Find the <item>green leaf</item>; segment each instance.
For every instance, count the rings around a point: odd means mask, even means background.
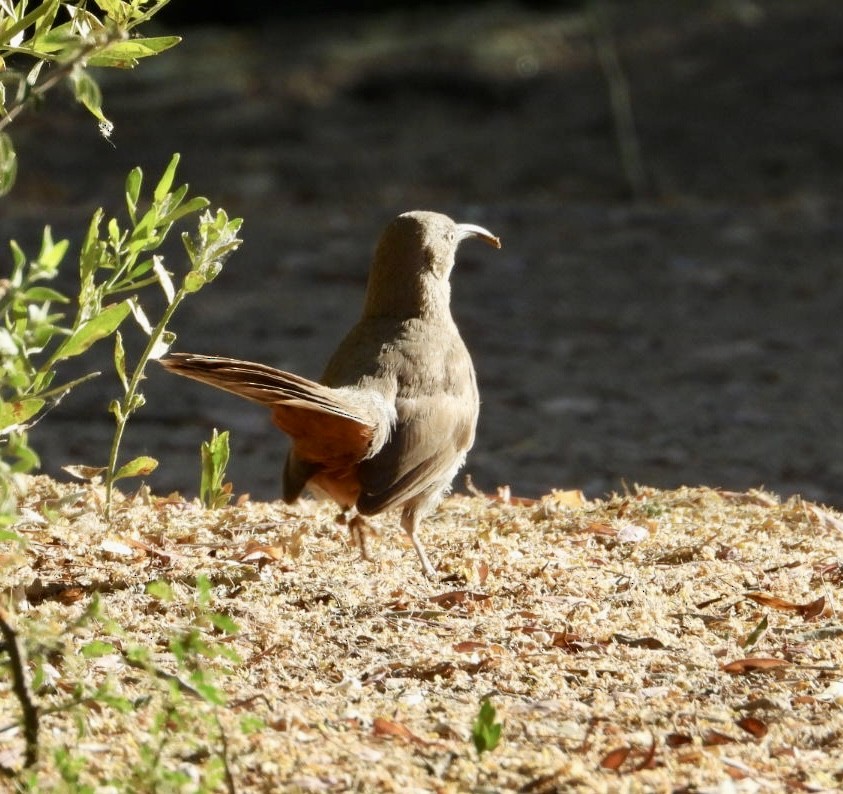
[[[21,297],[28,302],[36,302],[47,301],[66,304],[70,302],[70,299],[61,293],[48,287],[39,286],[30,288],[23,293]]]
[[[132,68],[137,65],[137,59],[153,56],[180,43],[181,38],[177,36],[155,37],[141,38],[115,42],[88,59],[88,64],[92,66],[119,68]]]
[[[170,584],[163,580],[155,580],[148,583],[146,587],[146,593],[151,597],[164,602],[171,602],[174,598],[173,590]]]
[[[768,619],[766,613],[762,619],[748,636],[742,646],[744,649],[748,649],[756,645],[759,640],[767,630],[768,626]]]
[[[180,154],[175,153],[172,157],[161,178],[155,188],[154,193],[154,200],[157,202],[162,202],[169,192],[173,182],[175,174],[180,158]]]
[[[185,277],[183,284],[184,291],[190,294],[200,290],[207,282],[207,281],[204,275],[195,271],[190,271]]]
[[[179,206],[175,209],[167,213],[164,219],[167,223],[172,223],[189,214],[195,213],[208,207],[210,203],[208,199],[203,197],[194,197],[184,204]]]
[[[22,425],[39,412],[45,404],[45,400],[37,398],[28,398],[14,402],[0,402],[0,434],[8,428]]]
[[[123,478],[141,476],[146,476],[156,469],[158,465],[158,461],[148,456],[139,456],[120,467],[113,479],[116,481]]]
[[[100,640],[94,640],[81,647],[81,652],[83,657],[89,659],[100,657],[117,652],[115,647],[110,643]]]
[[[75,99],[82,104],[101,122],[108,122],[102,111],[102,95],[98,85],[88,72],[77,68],[72,74],[71,81],[73,86]]]
[[[99,239],[99,230],[104,214],[101,207],[94,212],[84,240],[80,257],[80,275],[83,285],[91,279],[101,260],[105,245]]]
[[[172,304],[175,294],[175,289],[170,275],[163,265],[163,258],[157,255],[153,257],[153,270],[164,293],[167,300],[168,305]]]
[[[495,722],[496,714],[495,708],[487,698],[483,700],[481,707],[472,727],[472,739],[479,756],[486,751],[494,750],[499,743],[503,724]]]
[[[53,17],[59,5],[59,0],[48,0],[37,7],[28,14],[22,17],[15,23],[3,28],[0,32],[0,45],[5,45],[12,41],[17,35],[31,26],[42,17],[52,12]]]
[[[134,167],[130,172],[126,180],[125,190],[125,194],[128,212],[133,224],[136,222],[137,203],[139,198],[143,179],[142,170],[138,167]]]
[[[202,670],[196,670],[191,673],[189,680],[191,684],[202,696],[207,702],[213,704],[221,706],[226,704],[225,694],[217,687],[208,681],[205,674]]]
[[[122,336],[118,329],[115,334],[115,340],[114,359],[115,369],[123,387],[124,391],[128,391],[128,381],[125,366],[125,351],[122,340]]]
[[[0,528],[0,542],[6,543],[7,542],[13,542],[23,547],[27,544],[27,540],[23,537],[11,530]]]
[[[121,403],[116,398],[110,401],[108,409],[110,413],[114,415],[117,422],[122,424],[125,420],[125,417]]]
[[[8,194],[11,190],[15,182],[17,173],[17,156],[11,139],[8,134],[4,132],[0,132],[0,196]]]
[[[57,244],[53,240],[50,226],[46,226],[43,233],[41,246],[38,257],[37,262],[40,271],[48,271],[45,273],[39,272],[39,275],[47,275],[51,276],[55,274],[69,247],[69,240],[60,240]]]
[[[240,630],[238,625],[230,616],[219,613],[210,613],[208,617],[215,628],[228,635],[234,635],[238,634]]]
[[[99,314],[82,324],[60,347],[53,356],[56,361],[74,357],[84,352],[96,342],[112,334],[119,326],[130,312],[130,307],[127,300],[117,304],[112,304],[104,308]]]

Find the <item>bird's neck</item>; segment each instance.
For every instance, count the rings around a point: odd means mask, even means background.
[[[398,319],[420,318],[429,319],[440,319],[450,318],[450,283],[426,274],[414,280],[412,284],[404,284],[402,289],[396,289],[396,285],[377,278],[370,279],[367,289],[363,313],[363,317],[390,317]]]

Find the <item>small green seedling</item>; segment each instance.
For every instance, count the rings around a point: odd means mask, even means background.
[[[219,434],[215,427],[210,440],[202,443],[201,448],[201,466],[200,499],[203,505],[208,509],[214,509],[223,507],[229,503],[232,497],[232,484],[223,482],[230,452],[229,447],[229,434],[227,430]]]
[[[499,745],[502,728],[502,723],[496,722],[496,710],[487,697],[482,703],[480,709],[472,727],[472,739],[479,756],[486,751],[492,751]]]

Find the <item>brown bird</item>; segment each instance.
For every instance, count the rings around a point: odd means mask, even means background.
[[[414,210],[398,216],[385,229],[376,248],[369,275],[362,316],[332,355],[318,383],[265,365],[229,358],[178,353],[160,361],[168,370],[212,385],[272,408],[273,423],[293,439],[283,474],[283,499],[290,504],[307,488],[329,495],[346,513],[363,555],[367,559],[361,516],[373,515],[395,508],[402,508],[401,526],[409,535],[426,575],[436,576],[418,534],[421,520],[440,502],[473,445],[480,406],[473,363],[450,312],[450,276],[459,242],[475,236],[498,248],[501,241],[482,226],[456,223],[443,214]]]

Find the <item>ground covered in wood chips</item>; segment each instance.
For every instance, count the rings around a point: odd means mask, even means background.
[[[537,501],[498,495],[450,498],[424,528],[424,539],[443,580],[424,580],[412,549],[390,516],[374,519],[369,546],[376,562],[362,562],[330,504],[245,503],[211,512],[175,496],[159,499],[144,492],[121,499],[110,524],[103,518],[100,488],[28,478],[17,531],[27,544],[3,543],[2,585],[9,623],[15,625],[40,715],[40,790],[56,790],[62,768],[67,790],[136,791],[349,791],[833,791],[843,786],[843,623],[838,612],[843,586],[842,515],[795,497],[783,503],[766,492],[739,493],[689,488],[666,492],[642,487],[601,501],[585,502],[577,492],[554,492]],[[21,705],[5,681],[0,699],[0,760],[7,769],[23,764]],[[489,698],[504,729],[499,747],[478,757],[470,733],[483,698]]]

